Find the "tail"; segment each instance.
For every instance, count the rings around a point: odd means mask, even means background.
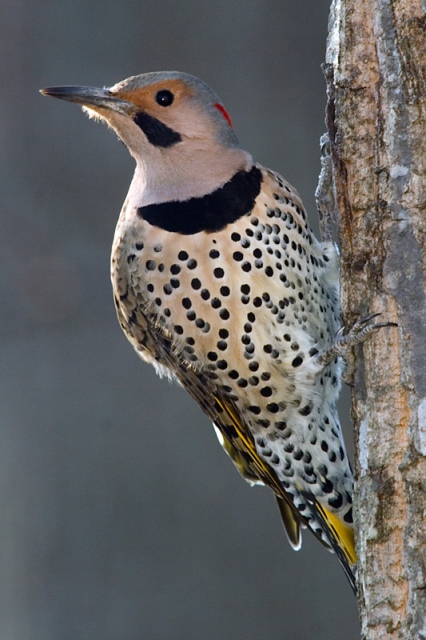
[[[309,502],[313,512],[325,531],[329,540],[331,549],[335,552],[343,568],[353,590],[357,596],[356,573],[357,554],[356,553],[353,528],[344,522],[329,510],[318,502],[314,501],[310,497]]]
[[[355,595],[357,594],[356,577],[355,573],[357,560],[354,539],[354,535],[352,527],[342,521],[333,513],[314,499],[312,495],[303,494],[309,505],[313,518],[320,526],[325,535],[326,540],[316,531],[312,527],[311,529],[314,534],[325,546],[336,554],[343,568]],[[276,495],[276,498],[286,533],[292,547],[296,550],[300,549],[301,545],[301,534],[300,527],[308,525],[309,528],[309,523],[303,524],[303,519],[298,517],[294,510],[281,498]]]

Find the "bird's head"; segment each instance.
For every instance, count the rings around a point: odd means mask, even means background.
[[[155,198],[175,199],[177,190],[179,199],[202,195],[225,183],[239,170],[248,168],[252,163],[251,157],[243,150],[233,129],[231,120],[221,101],[208,85],[191,75],[178,72],[154,72],[131,77],[109,88],[102,89],[78,86],[62,86],[43,89],[42,94],[77,103],[92,116],[102,119],[113,128],[135,158],[138,166],[143,172],[146,185]],[[168,194],[165,183],[173,193]]]

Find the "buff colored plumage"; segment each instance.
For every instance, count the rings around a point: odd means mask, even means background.
[[[355,590],[353,567],[356,561],[352,528],[353,478],[341,432],[336,406],[341,377],[343,348],[362,340],[380,325],[357,324],[347,338],[336,339],[340,326],[337,251],[332,243],[319,243],[310,229],[300,197],[294,189],[277,174],[256,164],[241,146],[221,101],[205,83],[184,73],[161,72],[132,77],[108,89],[60,87],[43,90],[45,94],[75,102],[113,128],[136,159],[136,171],[119,218],[112,251],[111,274],[118,317],[123,330],[139,355],[160,373],[178,380],[213,421],[220,441],[242,475],[251,483],[264,483],[275,493],[290,543],[297,549],[301,543],[300,525],[307,526],[323,544],[336,552]]]

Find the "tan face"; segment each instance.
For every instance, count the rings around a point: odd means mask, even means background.
[[[130,77],[109,88],[74,86],[49,87],[43,94],[73,102],[81,106],[91,117],[102,120],[112,128],[127,147],[137,163],[137,170],[132,188],[132,201],[138,207],[171,200],[186,200],[192,197],[202,197],[225,184],[239,171],[249,169],[253,162],[252,158],[241,146],[233,130],[229,116],[215,93],[204,83],[190,75],[176,72],[159,72]]]
[[[217,122],[215,118],[219,112],[224,123],[230,124],[230,119],[223,106],[212,100],[211,104],[204,104],[197,94],[195,89],[182,80],[178,79],[167,79],[134,89],[129,89],[127,84],[119,83],[109,90],[114,96],[134,105],[136,112],[141,111],[157,119],[184,137],[193,138],[212,137],[217,126]],[[212,110],[211,106],[217,108]]]
[[[194,91],[182,80],[170,79],[171,80],[160,81],[153,84],[141,87],[137,89],[129,89],[120,82],[109,90],[117,97],[134,104],[137,109],[147,112],[154,117],[162,119],[166,111],[172,111],[179,110],[184,102],[195,97]],[[168,106],[164,106],[157,102],[156,96],[161,91],[169,91],[173,96],[173,102]]]

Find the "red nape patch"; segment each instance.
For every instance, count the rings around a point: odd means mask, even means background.
[[[231,127],[233,128],[233,125],[230,117],[228,113],[224,107],[220,104],[215,102],[214,107],[218,109]]]

